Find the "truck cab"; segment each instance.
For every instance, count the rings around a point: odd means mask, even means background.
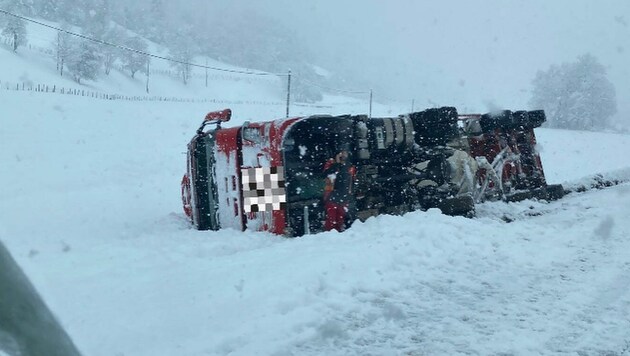
[[[267,231],[287,236],[299,236],[323,231],[325,216],[323,200],[326,177],[323,166],[341,149],[349,152],[349,161],[355,172],[352,193],[348,206],[347,225],[356,220],[363,220],[382,214],[402,214],[413,210],[437,207],[452,215],[470,215],[474,210],[472,195],[467,192],[462,193],[459,185],[452,181],[452,166],[448,160],[457,151],[446,144],[457,135],[457,111],[453,108],[439,108],[390,118],[369,118],[363,115],[345,115],[339,116],[319,115],[249,123],[224,129],[220,125],[230,119],[225,114],[229,109],[216,113],[210,113],[189,144],[187,172],[182,181],[182,196],[185,212],[198,230],[216,230],[227,227],[239,230]]]

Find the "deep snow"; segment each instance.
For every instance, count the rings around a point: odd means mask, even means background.
[[[242,233],[237,231],[201,232],[190,229],[180,209],[179,182],[184,171],[186,143],[207,111],[224,108],[206,104],[112,101],[52,94],[0,90],[0,240],[5,243],[85,355],[442,355],[465,354],[492,355],[620,355],[630,353],[630,205],[630,184],[572,195],[556,202],[487,203],[479,206],[477,218],[446,217],[436,210],[373,218],[342,233],[331,232],[289,240],[264,233]],[[592,174],[613,172],[630,179],[630,136],[540,129],[536,130],[548,179],[552,183],[573,182]],[[235,123],[283,117],[283,106],[235,104]],[[259,90],[276,99],[283,94],[240,82],[226,81],[219,84],[254,101]],[[366,105],[335,106],[328,108],[298,107],[302,113],[365,112]],[[388,115],[393,108],[376,106],[375,115]],[[0,49],[1,61],[16,56]],[[32,73],[30,65],[15,71]],[[196,91],[182,88],[182,97]]]

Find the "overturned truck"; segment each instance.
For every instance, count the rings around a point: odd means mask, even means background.
[[[472,115],[459,115],[454,107],[441,107],[389,118],[369,118],[363,115],[297,117],[264,122],[247,122],[238,127],[222,128],[221,124],[230,120],[231,114],[229,109],[208,114],[188,145],[187,171],[182,180],[182,199],[185,213],[198,230],[228,229],[266,231],[287,236],[296,236],[324,231],[325,210],[324,199],[327,181],[325,166],[337,152],[346,151],[353,170],[351,195],[347,205],[346,224],[382,214],[400,214],[419,209],[440,208],[445,214],[473,216],[475,203],[490,199],[512,200],[533,197],[544,199],[558,198],[562,189],[548,186],[545,182],[533,130],[545,120],[543,111]]]

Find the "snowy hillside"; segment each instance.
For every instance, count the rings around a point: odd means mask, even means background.
[[[476,219],[443,216],[438,210],[373,218],[342,233],[330,232],[291,240],[267,234],[232,231],[200,232],[190,228],[181,211],[179,183],[185,168],[185,147],[206,112],[230,106],[235,114],[234,124],[283,117],[282,84],[239,80],[219,80],[207,91],[201,82],[187,88],[166,80],[154,90],[164,96],[226,99],[229,103],[106,100],[53,93],[0,89],[0,236],[85,355],[467,355],[624,355],[630,351],[630,204],[629,184],[571,195],[557,202],[488,203],[479,207]],[[622,135],[538,129],[537,134],[549,183],[572,183],[595,173],[614,174],[630,179],[630,136]],[[49,62],[40,63],[26,52],[17,55],[0,48],[1,73],[2,83],[22,80],[71,86],[57,77]],[[292,106],[292,114],[367,112],[367,102],[329,96],[321,107]],[[144,82],[115,74],[93,86],[93,90],[140,96]],[[377,104],[374,115],[398,114],[405,110]]]
[[[114,68],[108,76],[101,72],[95,81],[84,81],[79,85],[66,70],[64,75],[60,76],[56,69],[55,44],[58,31],[31,23],[26,23],[29,36],[29,45],[19,49],[17,53],[12,53],[8,44],[0,42],[0,59],[3,65],[0,69],[0,88],[7,90],[36,90],[61,92],[78,91],[80,95],[93,95],[105,94],[126,97],[132,97],[138,100],[211,102],[227,105],[249,104],[254,103],[272,107],[265,110],[273,113],[272,117],[280,117],[285,114],[287,79],[286,75],[249,75],[241,72],[252,72],[251,69],[237,67],[205,57],[192,58],[193,63],[222,70],[215,70],[196,67],[191,68],[191,77],[185,85],[174,69],[167,60],[156,58],[151,59],[149,79],[144,72],[137,72],[132,79],[130,73],[124,70],[119,60],[114,63]],[[323,106],[327,114],[335,109],[336,104],[344,104],[343,110],[351,109],[355,113],[366,112],[368,108],[367,93],[363,99],[326,95],[323,103],[307,104],[292,101],[291,113],[297,115],[320,112]],[[373,112],[399,112],[398,103],[389,103],[385,106],[375,102]],[[149,42],[148,52],[161,57],[168,57],[168,50],[156,44]],[[43,21],[48,25],[58,28],[59,24]],[[73,31],[80,32],[80,28]]]

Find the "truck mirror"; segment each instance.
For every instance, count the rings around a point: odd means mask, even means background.
[[[219,111],[209,112],[206,116],[204,120],[204,121],[209,122],[226,122],[230,120],[231,118],[232,112],[230,108]]]

